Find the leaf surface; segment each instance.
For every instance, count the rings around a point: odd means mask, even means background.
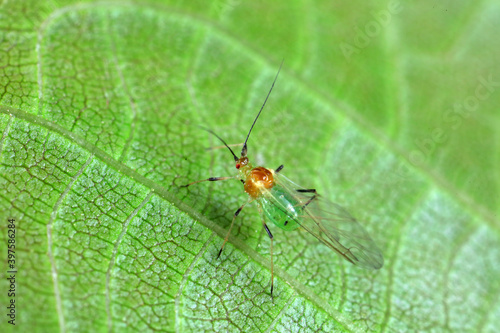
[[[372,5],[357,1],[348,4],[227,0],[215,2],[150,1],[138,2],[4,1],[0,6],[0,212],[2,244],[8,244],[8,218],[16,219],[16,328],[2,320],[2,330],[83,332],[96,331],[242,332],[431,331],[493,332],[500,324],[500,292],[499,149],[500,68],[497,63],[500,51],[495,34],[500,7],[495,2],[387,3]],[[235,210],[247,200],[239,182],[202,183],[184,190],[179,185],[213,176],[234,175],[233,159],[226,149],[210,149],[221,144],[197,125],[211,128],[229,143],[242,143],[266,95],[283,56],[286,60],[272,95],[249,140],[249,157],[254,164],[275,168],[284,163],[284,175],[307,188],[315,188],[329,199],[347,208],[365,227],[384,254],[385,266],[373,273],[348,264],[304,231],[286,232],[274,227],[275,298],[270,299],[270,243],[254,206],[244,208],[219,261],[216,257]],[[7,249],[0,251],[2,272],[8,271]],[[0,280],[1,291],[10,289],[7,279]],[[3,305],[11,299],[2,291]]]

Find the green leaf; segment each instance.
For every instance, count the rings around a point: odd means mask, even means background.
[[[3,315],[1,331],[53,332],[134,331],[216,332],[411,331],[494,332],[500,324],[499,136],[500,50],[496,35],[500,6],[495,2],[398,3],[275,2],[227,0],[215,1],[87,2],[4,1],[0,6],[0,219],[2,244],[12,244],[9,230],[15,230],[15,296],[8,296],[10,281],[4,278],[0,284],[3,307],[16,300],[16,327]],[[221,143],[196,125],[210,127],[230,144],[242,143],[268,91],[282,58],[286,60],[270,99],[249,140],[249,158],[256,164],[274,168],[284,163],[286,176],[348,208],[363,224],[384,253],[385,265],[379,271],[366,271],[347,263],[304,231],[286,232],[273,226],[275,291],[273,300],[269,294],[271,271],[270,243],[253,204],[242,211],[220,258],[216,257],[236,209],[248,199],[239,182],[201,183],[187,189],[178,187],[194,180],[235,174],[233,159],[226,149],[205,150]],[[10,276],[7,250],[0,250],[2,272]]]

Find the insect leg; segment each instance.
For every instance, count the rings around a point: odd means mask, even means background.
[[[239,207],[237,211],[234,213],[232,221],[229,229],[227,233],[223,243],[219,252],[217,258],[219,258],[226,243],[227,242],[234,224],[236,218],[244,207],[249,203],[253,201],[253,199],[249,199],[246,203]]]
[[[314,199],[316,199],[318,194],[317,193],[316,189],[298,189],[295,191],[302,193],[314,193],[314,195],[302,206],[302,210],[303,209],[309,205]]]
[[[244,143],[240,143],[236,144],[228,144],[227,146],[223,145],[216,146],[207,148],[205,148],[205,150],[210,151],[210,150],[214,150],[228,147],[233,147],[242,146],[243,144]]]
[[[302,193],[312,193],[317,194],[317,190],[315,189],[298,189],[295,191]]]
[[[284,167],[284,165],[280,165],[275,171],[275,173],[279,173]]]
[[[273,296],[274,282],[274,278],[273,259],[273,236],[271,232],[265,222],[265,218],[261,208],[260,205],[258,206],[259,214],[261,217],[263,225],[271,241],[270,249],[271,259],[271,297]]]
[[[184,185],[179,186],[182,187],[187,187],[194,184],[206,181],[218,181],[232,179],[236,178],[234,177],[209,177],[211,178],[195,181],[194,182]]]

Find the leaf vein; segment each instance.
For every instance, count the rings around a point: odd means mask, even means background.
[[[111,305],[110,288],[111,272],[114,266],[115,261],[118,249],[125,234],[131,221],[150,199],[154,192],[150,191],[144,199],[139,205],[127,218],[123,224],[122,230],[115,243],[114,246],[106,274],[106,282],[105,286],[106,298],[106,312],[108,329],[111,333],[113,330],[112,326]]]
[[[47,254],[49,258],[51,265],[51,274],[53,282],[54,294],[59,322],[60,332],[66,332],[65,322],[62,302],[59,288],[58,275],[57,267],[53,252],[52,226],[57,216],[59,208],[77,179],[81,176],[85,169],[86,169],[93,159],[92,153],[88,158],[84,165],[81,167],[68,184],[57,200],[53,208],[49,221],[46,226],[47,230],[47,243],[48,247]]]

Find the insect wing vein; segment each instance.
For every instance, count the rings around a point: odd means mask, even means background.
[[[315,237],[350,262],[358,266],[368,269],[380,269],[383,265],[383,257],[379,249],[359,222],[344,209],[340,205],[330,202],[317,194],[308,192],[299,192],[296,190],[304,190],[304,188],[296,184],[281,174],[275,176],[276,183],[290,194],[301,207],[301,214],[294,219],[298,224]],[[267,195],[270,201],[277,206],[282,206],[271,196]],[[286,213],[286,207],[279,207]]]

